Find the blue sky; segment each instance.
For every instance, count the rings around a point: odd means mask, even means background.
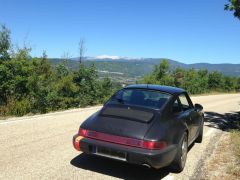
[[[149,57],[158,58],[163,57],[172,59],[187,63],[205,62],[216,63],[240,63],[240,20],[234,18],[231,12],[223,11],[224,5],[228,0],[203,0],[199,1],[185,0],[180,1],[158,0],[49,0],[33,1],[27,0],[0,0],[0,23],[7,25],[11,30],[12,39],[13,43],[21,46],[24,42],[32,46],[32,56],[40,56],[45,49],[49,57],[60,57],[67,53],[74,57],[78,56],[78,43],[81,37],[85,39],[87,51],[85,56],[113,55],[111,56],[142,57]]]

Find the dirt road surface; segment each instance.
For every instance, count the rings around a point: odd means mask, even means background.
[[[0,180],[13,179],[96,179],[197,179],[198,175],[201,171],[203,163],[212,152],[214,145],[224,132],[223,126],[226,120],[224,117],[240,111],[240,94],[226,94],[220,95],[200,96],[192,98],[193,102],[202,104],[206,113],[206,120],[204,128],[204,141],[200,144],[195,143],[189,150],[188,157],[184,171],[178,174],[173,173],[167,168],[158,170],[148,169],[144,167],[129,164],[109,159],[98,157],[93,157],[77,152],[72,146],[72,137],[78,130],[79,125],[89,116],[101,108],[101,106],[82,109],[77,109],[41,115],[17,118],[12,118],[0,121]]]

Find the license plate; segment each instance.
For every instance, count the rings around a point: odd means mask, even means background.
[[[119,160],[126,161],[126,153],[121,151],[115,150],[108,148],[98,147],[94,146],[96,147],[93,147],[93,153],[97,155],[106,157]]]

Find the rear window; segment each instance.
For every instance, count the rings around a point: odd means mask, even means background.
[[[109,100],[108,104],[125,104],[129,105],[145,107],[147,108],[160,109],[171,96],[172,95],[159,91],[148,90],[142,89],[123,89],[118,92]]]

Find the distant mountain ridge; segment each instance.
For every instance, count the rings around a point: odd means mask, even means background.
[[[130,58],[124,57],[112,56],[114,58],[110,58],[111,56],[108,56],[104,55],[99,58],[97,57],[88,57],[84,58],[84,65],[85,63],[87,67],[94,63],[99,72],[118,72],[124,76],[129,77],[142,77],[142,76],[151,72],[154,66],[154,65],[159,64],[162,60],[167,58]],[[168,59],[171,66],[171,68],[176,69],[174,68],[180,67],[186,69],[194,68],[195,69],[206,69],[211,72],[212,71],[219,71],[226,75],[235,76],[236,76],[240,77],[240,64],[236,64],[226,63],[221,64],[201,63],[187,64],[180,62],[174,60]],[[78,66],[78,59],[80,58],[72,58],[68,60],[67,61],[67,65],[72,69],[76,69]],[[58,64],[62,62],[62,59],[54,58],[49,58],[50,62],[54,65]]]

